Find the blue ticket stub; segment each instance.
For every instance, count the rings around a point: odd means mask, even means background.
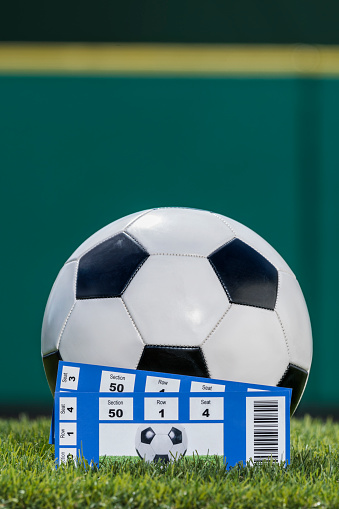
[[[77,462],[81,457],[93,464],[123,456],[128,456],[153,461],[161,460],[166,461],[196,454],[200,456],[222,456],[227,467],[250,461],[256,462],[271,458],[288,463],[290,459],[290,444],[289,415],[291,391],[287,389],[167,374],[60,362],[54,408],[55,456],[58,463],[66,463],[71,457]]]
[[[139,392],[223,392],[229,390],[247,391],[254,390],[280,390],[280,388],[270,386],[213,379],[182,375],[120,368],[68,362],[60,361],[59,364],[55,392],[64,391],[93,392],[126,392],[130,393]]]
[[[59,464],[65,462],[71,457],[75,459],[81,456],[91,464],[100,464],[104,459],[124,456],[139,457],[149,461],[179,459],[181,455],[222,456],[228,467],[249,461],[256,462],[272,458],[277,461],[289,462],[290,457],[289,428],[289,399],[287,391],[283,390],[261,393],[231,391],[209,395],[202,393],[183,392],[162,394],[156,393],[126,393],[112,396],[106,393],[57,393],[55,397],[55,455]]]

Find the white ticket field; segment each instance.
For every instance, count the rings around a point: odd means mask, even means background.
[[[167,378],[163,377],[147,376],[145,388],[145,392],[179,392],[180,388],[180,379]]]
[[[133,398],[105,398],[99,397],[99,420],[108,420],[112,421],[114,420],[118,421],[121,420],[133,420]]]
[[[190,400],[190,420],[224,420],[224,397],[208,397],[204,398],[198,397],[191,397]]]
[[[225,385],[202,382],[191,381],[191,392],[208,392],[206,393],[213,392],[225,392]]]
[[[69,390],[77,390],[78,387],[80,367],[70,366],[63,366],[61,378],[60,388],[62,389]]]
[[[145,398],[144,403],[144,416],[145,420],[170,420],[178,420],[178,398]]]
[[[61,422],[59,426],[59,442],[60,446],[74,445],[75,447],[77,444],[77,423],[69,422]]]
[[[62,464],[67,464],[69,460],[73,460],[76,465],[77,457],[77,449],[75,448],[64,448],[60,447],[59,450],[59,465]]]
[[[115,392],[119,393],[126,392],[133,392],[135,383],[135,374],[125,373],[110,371],[102,371],[100,386],[99,392]]]
[[[60,397],[59,404],[59,419],[60,421],[65,420],[69,421],[69,420],[73,421],[72,420],[76,421],[77,419],[77,399],[76,397],[68,398]]]

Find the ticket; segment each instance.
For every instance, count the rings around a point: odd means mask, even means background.
[[[229,390],[247,391],[256,390],[280,390],[280,388],[271,386],[220,380],[183,375],[137,370],[77,363],[59,361],[59,363],[56,386],[56,392],[63,391],[123,393],[146,392],[204,392],[208,393],[217,392],[221,392]]]
[[[139,458],[149,461],[162,461],[166,462],[186,456],[222,456],[227,468],[249,461],[258,462],[271,458],[276,461],[288,463],[290,459],[290,389],[258,391],[233,390],[229,389],[218,392],[182,391],[161,393],[149,391],[139,392],[134,391],[95,392],[56,392],[54,408],[55,444],[55,457],[58,464],[65,463],[71,459],[78,461],[84,458],[90,464],[99,464],[124,456]]]

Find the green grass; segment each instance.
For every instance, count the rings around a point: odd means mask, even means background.
[[[0,508],[81,508],[85,507],[146,508],[257,508],[339,508],[339,424],[330,421],[324,422],[307,417],[302,420],[293,419],[291,424],[292,454],[291,465],[286,468],[268,462],[262,466],[249,466],[242,468],[234,468],[227,472],[219,458],[201,459],[184,459],[180,462],[164,467],[160,465],[148,465],[143,462],[126,459],[106,464],[98,470],[85,469],[82,465],[78,469],[71,465],[55,469],[53,460],[54,448],[48,445],[49,422],[46,418],[30,421],[24,418],[17,420],[0,420]]]

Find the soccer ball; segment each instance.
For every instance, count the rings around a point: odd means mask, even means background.
[[[186,208],[158,208],[137,213],[115,221],[93,235],[80,246],[66,262],[56,279],[47,303],[42,328],[42,356],[49,385],[54,393],[58,360],[181,374],[287,387],[293,388],[291,409],[293,413],[302,395],[309,373],[312,355],[312,337],[309,316],[302,292],[294,274],[278,253],[264,240],[251,230],[236,221],[215,213]]]
[[[136,450],[140,458],[141,458],[148,462],[156,462],[161,461],[167,463],[167,462],[176,460],[185,455],[187,448],[187,437],[185,429],[182,425],[176,424],[143,424],[137,429],[135,443]]]

